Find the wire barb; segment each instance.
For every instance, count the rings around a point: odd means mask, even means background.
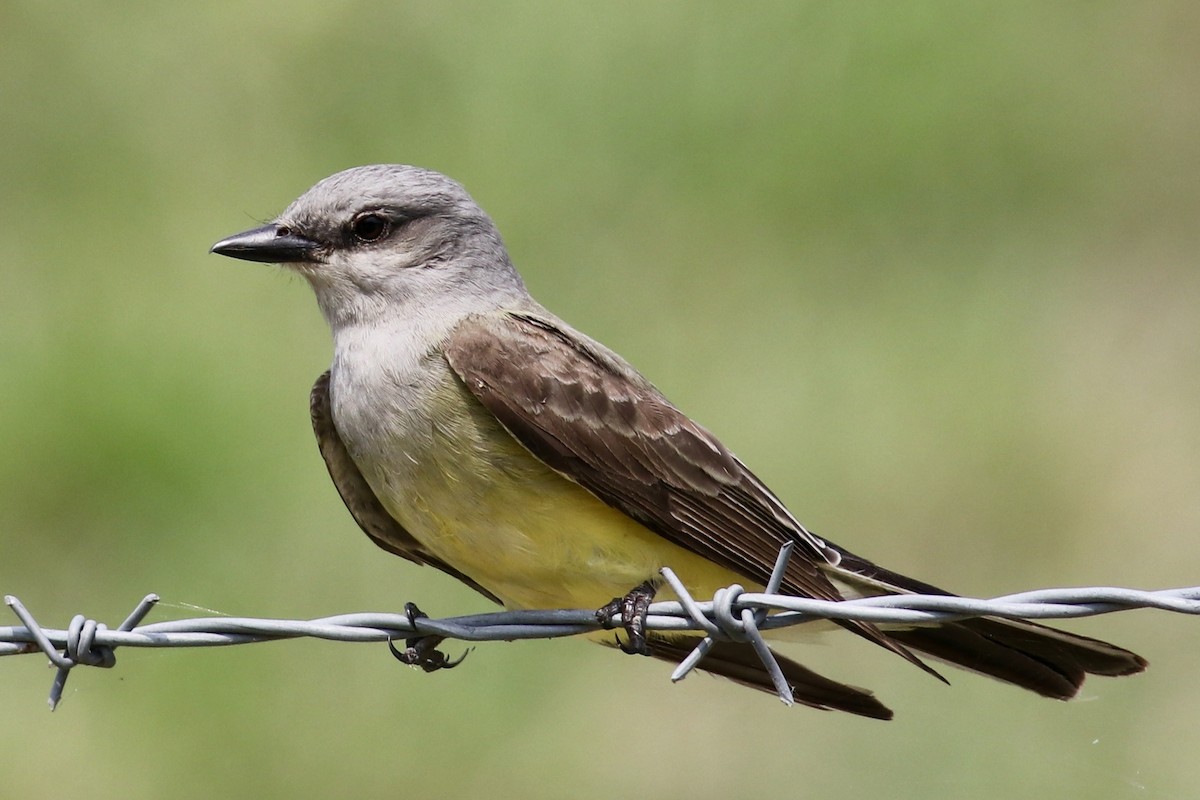
[[[717,641],[750,642],[771,676],[781,701],[790,705],[794,699],[762,632],[821,619],[856,620],[879,624],[917,624],[983,617],[1036,620],[1077,618],[1143,608],[1200,616],[1200,587],[1147,591],[1109,587],[1044,589],[984,599],[936,595],[890,595],[834,602],[777,594],[791,549],[785,547],[780,553],[770,580],[762,593],[748,592],[736,585],[720,589],[710,602],[696,601],[675,573],[666,567],[660,572],[679,600],[651,604],[646,622],[646,631],[699,632],[704,638],[673,672],[670,680],[679,681],[696,668]],[[353,642],[386,642],[426,635],[472,642],[566,637],[600,630],[593,609],[508,611],[440,619],[393,613],[355,613],[308,620],[209,617],[141,624],[159,598],[148,594],[115,630],[78,614],[63,631],[42,627],[17,597],[5,596],[5,602],[21,624],[0,628],[0,656],[43,653],[57,669],[48,700],[52,711],[59,703],[69,671],[79,665],[112,668],[117,647],[182,647],[223,646],[304,637]]]
[[[741,609],[740,618],[734,618],[733,607],[744,591],[740,585],[734,585],[718,591],[712,603],[717,625],[711,622],[670,567],[663,567],[660,572],[679,598],[680,604],[691,619],[707,634],[672,673],[671,680],[676,683],[686,677],[721,638],[737,641],[749,641],[769,674],[780,700],[787,706],[794,705],[794,696],[783,672],[758,628],[767,618],[767,609],[762,607],[752,611],[749,607]],[[782,583],[793,546],[790,541],[781,548],[765,589],[767,594],[775,594]]]
[[[33,644],[48,657],[57,670],[48,698],[48,704],[51,711],[55,710],[61,699],[70,670],[79,665],[110,668],[117,664],[113,645],[97,643],[97,636],[107,631],[107,626],[77,614],[71,621],[61,644],[65,651],[61,654],[56,650],[51,637],[37,622],[21,602],[15,596],[5,595],[5,602],[24,624],[32,637],[32,642],[25,642],[26,648],[20,652],[36,652],[28,645]],[[150,594],[143,598],[116,630],[121,631],[132,631],[159,600],[158,595]],[[8,655],[17,653],[0,650],[0,655]]]

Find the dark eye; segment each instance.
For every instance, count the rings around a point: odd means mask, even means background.
[[[351,222],[351,233],[359,240],[363,242],[373,242],[378,240],[386,234],[388,229],[388,220],[380,214],[369,212],[358,216]]]

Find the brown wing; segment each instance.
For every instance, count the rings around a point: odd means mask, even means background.
[[[611,353],[549,319],[521,312],[471,318],[456,328],[445,346],[446,359],[468,388],[524,446],[557,471],[666,538],[760,584],[766,582],[781,545],[789,541],[797,543],[784,587],[789,592],[830,599],[841,597],[816,564],[827,560],[825,545],[796,522],[750,472],[710,434],[669,403],[652,385]]]
[[[525,313],[505,313],[468,319],[454,330],[445,346],[446,358],[467,387],[519,442],[557,471],[665,538],[758,583],[765,583],[784,542],[797,542],[783,588],[790,593],[832,600],[841,596],[816,565],[836,556],[792,518],[780,503],[720,442],[677,409],[645,379],[608,350],[551,319]]]
[[[466,386],[518,441],[552,468],[667,539],[757,583],[765,585],[783,543],[796,543],[781,589],[788,594],[833,600],[843,599],[819,565],[837,563],[839,554],[796,522],[779,500],[712,435],[673,406],[658,390],[615,354],[552,318],[531,313],[507,312],[467,319],[454,330],[444,346],[447,360]],[[868,623],[846,622],[839,624],[891,650],[936,675],[905,648]]]
[[[310,395],[310,415],[320,451],[335,487],[353,518],[372,541],[385,550],[418,564],[432,566],[463,582],[493,601],[500,602],[496,597],[469,578],[426,552],[421,546],[384,508],[353,461],[334,425],[329,396],[329,382],[330,374],[327,370],[316,380]]]

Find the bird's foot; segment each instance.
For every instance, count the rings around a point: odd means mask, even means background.
[[[401,650],[395,646],[392,640],[388,639],[388,647],[395,658],[404,664],[421,668],[424,672],[432,672],[444,669],[452,669],[464,660],[469,650],[464,652],[459,658],[452,660],[436,648],[446,637],[435,635],[421,635],[405,639],[405,649]],[[405,603],[405,614],[415,630],[417,620],[429,617],[413,603]]]
[[[596,619],[606,630],[615,627],[614,618],[619,615],[628,640],[624,642],[617,636],[617,646],[627,654],[649,655],[650,652],[645,633],[645,626],[649,607],[657,591],[657,585],[650,581],[646,581],[633,588],[625,597],[617,597],[596,611]]]

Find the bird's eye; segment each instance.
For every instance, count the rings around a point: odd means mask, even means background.
[[[356,238],[363,242],[373,242],[378,240],[386,234],[388,229],[388,220],[380,214],[368,212],[358,216],[351,222],[351,231]]]

